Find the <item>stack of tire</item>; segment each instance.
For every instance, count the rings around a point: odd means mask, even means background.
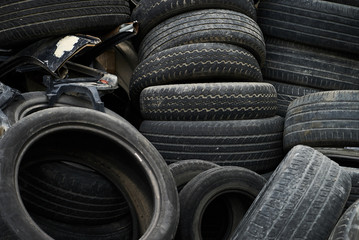
[[[350,90],[359,89],[359,61],[358,57],[359,49],[358,17],[359,9],[354,1],[322,1],[312,0],[308,1],[282,0],[262,0],[258,7],[258,23],[265,35],[267,55],[263,73],[264,78],[276,87],[278,95],[279,115],[284,116],[289,103],[298,97],[311,93],[330,90]]]
[[[263,71],[264,78],[276,87],[280,112],[278,114],[285,116],[285,121],[283,141],[284,151],[288,151],[297,144],[302,144],[314,147],[343,166],[356,167],[359,156],[358,150],[353,148],[358,146],[359,135],[358,131],[359,117],[359,60],[358,56],[359,52],[359,9],[353,1],[313,1],[262,0],[258,8],[258,22],[266,38],[267,59]],[[353,192],[352,200],[357,193]]]
[[[273,86],[263,82],[260,66],[265,63],[265,46],[262,33],[256,22],[256,12],[253,1],[160,1],[144,0],[133,11],[132,18],[140,23],[138,41],[140,62],[133,74],[130,86],[130,95],[132,103],[139,108],[144,119],[139,128],[141,133],[150,140],[169,164],[186,159],[198,159],[207,160],[220,165],[234,165],[248,168],[261,173],[273,170],[283,157],[281,144],[282,140],[283,119],[276,115],[276,92]]]

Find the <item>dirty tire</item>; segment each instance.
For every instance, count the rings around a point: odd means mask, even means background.
[[[284,128],[283,143],[284,149],[287,150],[298,144],[308,145],[314,147],[356,147],[359,143],[359,90],[344,90],[340,91],[330,91],[314,93],[298,98],[289,105],[285,120]]]
[[[176,183],[177,188],[179,192],[189,181],[200,173],[207,170],[216,167],[220,167],[217,164],[207,161],[196,159],[191,159],[187,160],[184,160],[176,162],[173,163],[169,165],[170,170],[173,176]]]
[[[226,167],[214,168],[205,171],[199,174],[187,183],[179,194],[180,204],[180,220],[176,236],[181,240],[210,239],[228,239],[246,212],[267,181],[261,176],[252,171],[244,168],[232,166],[224,166]],[[227,202],[234,198],[236,199],[235,204]]]
[[[280,82],[267,80],[263,80],[266,82],[271,84],[275,87],[277,94],[277,110],[276,114],[280,116],[285,117],[287,110],[288,107],[291,102],[297,98],[308,94],[318,92],[323,90],[321,90],[317,89],[298,85],[288,84]]]
[[[215,42],[232,44],[246,49],[254,55],[261,66],[263,66],[265,59],[265,44],[263,35],[258,25],[254,20],[243,14],[235,11],[222,9],[205,9],[203,10],[193,11],[184,13],[166,20],[162,22],[152,29],[144,38],[139,48],[139,58],[142,60],[155,53],[173,47],[193,43]]]
[[[267,52],[265,65],[263,69],[263,78],[270,80],[320,89],[329,90],[348,90],[359,89],[359,59],[345,54],[332,51],[329,51],[292,42],[281,40],[276,38],[266,37],[266,50]]]
[[[9,120],[10,124],[14,124],[21,119],[35,112],[48,108],[50,108],[47,97],[45,92],[39,91],[35,91],[33,92],[27,92],[23,93],[8,105],[3,111]],[[79,97],[76,97],[62,94],[58,101],[53,107],[71,107],[69,106],[88,108],[90,109],[94,107],[91,102]],[[114,116],[119,116],[114,112],[106,108],[105,109],[105,113]]]
[[[343,170],[340,166],[319,152],[307,146],[298,145],[290,151],[279,166],[272,175],[250,208],[237,228],[231,239],[235,240],[246,239],[281,239],[285,240],[296,239],[311,239],[324,240],[328,238],[337,221],[340,217],[341,213],[350,191],[351,183],[349,174]]]
[[[262,81],[262,74],[258,63],[251,53],[244,49],[233,45],[220,43],[198,43],[194,44],[189,44],[171,48],[152,55],[139,63],[132,76],[129,89],[130,93],[130,98],[137,106],[141,91],[146,87],[159,85],[185,83],[215,82],[244,81],[248,82],[255,81]]]
[[[155,86],[146,88],[141,92],[140,99],[140,110],[144,119],[151,120],[162,120],[166,121],[173,120],[184,120],[188,121],[209,120],[227,120],[250,119],[273,117],[276,112],[277,96],[275,88],[270,84],[266,83],[244,82],[224,82],[222,83],[182,84],[167,85]]]
[[[327,1],[309,0],[304,2],[295,0],[265,0],[260,2],[258,9],[258,22],[264,34],[270,36],[280,36],[280,38],[314,46],[357,54],[359,53],[359,8],[342,4],[332,3]]]
[[[348,5],[353,6],[359,7],[359,2],[356,0],[325,0],[329,2],[334,2],[336,3]]]
[[[348,208],[355,202],[359,199],[359,168],[355,167],[343,167],[343,168],[351,177],[351,189],[350,194],[346,203],[345,208],[346,209]]]
[[[176,5],[171,1],[146,0],[148,1],[140,1],[139,5],[133,10],[131,17],[132,20],[136,20],[140,23],[139,36],[138,34],[139,41],[153,28],[165,20],[172,17],[185,12],[189,12],[194,10],[205,9],[227,9],[235,11],[240,12],[248,16],[254,20],[256,20],[256,10],[252,0],[198,0],[192,1],[182,0],[176,1]]]
[[[67,107],[59,107],[39,111],[22,119],[12,126],[2,139],[0,145],[1,176],[4,181],[0,181],[0,206],[1,211],[0,226],[2,239],[51,239],[36,224],[22,204],[17,186],[18,170],[35,163],[37,159],[45,161],[64,160],[62,156],[71,151],[73,156],[72,161],[94,169],[105,176],[119,188],[124,195],[130,207],[131,213],[134,239],[170,239],[174,236],[179,217],[178,208],[178,195],[174,181],[168,167],[159,153],[135,128],[122,118],[116,118],[100,112],[83,108]],[[91,158],[87,157],[91,153]]]
[[[129,214],[129,208],[126,200],[120,191],[107,179],[93,170],[62,162],[53,162],[49,163],[38,164],[22,170],[19,175],[19,183],[20,193],[25,206],[28,210],[40,216],[69,224],[102,224],[114,222],[121,219],[124,215]]]
[[[354,168],[359,167],[359,148],[356,149],[348,147],[349,148],[324,147],[315,147],[316,150],[319,151],[331,159],[336,162],[341,166],[346,167],[352,167]]]
[[[115,222],[101,225],[82,225],[70,224],[61,222],[53,221],[53,220],[31,214],[31,216],[41,228],[44,232],[48,234],[52,239],[83,240],[119,240],[117,239],[126,240],[132,240],[132,232],[131,217],[127,215],[120,220]]]
[[[191,159],[200,159],[213,162],[221,166],[230,165],[245,167],[258,172],[267,172],[273,170],[283,158],[282,143],[283,117],[276,116],[271,118],[246,120],[218,121],[143,121],[140,127],[140,132],[157,148],[168,164],[182,160]]]
[[[63,0],[59,3],[54,1],[40,0],[34,1],[16,0],[3,3],[0,9],[0,47],[4,47],[15,46],[46,37],[66,34],[91,33],[96,33],[111,30],[123,23],[130,21],[130,9],[128,0],[87,0],[83,1],[75,0]]]
[[[334,228],[328,240],[338,240],[340,239],[345,240],[349,240],[356,239],[359,235],[359,230],[357,226],[359,225],[359,200],[358,200],[349,207],[343,214]]]

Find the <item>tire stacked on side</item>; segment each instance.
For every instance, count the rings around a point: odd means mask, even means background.
[[[264,0],[258,5],[258,23],[265,35],[267,52],[266,63],[263,69],[263,77],[275,85],[277,90],[280,107],[279,115],[285,116],[285,109],[291,101],[300,96],[315,92],[331,90],[350,90],[359,89],[359,65],[358,50],[359,34],[358,30],[359,10],[357,6],[337,3],[342,1],[330,1],[312,0],[308,1]]]
[[[276,92],[273,86],[267,83],[244,82],[238,83],[213,83],[168,85],[148,87],[142,91],[140,104],[143,117],[148,120],[143,121],[140,127],[140,131],[160,152],[168,164],[187,159],[200,159],[210,161],[219,165],[232,165],[245,167],[258,172],[265,172],[273,170],[283,157],[282,148],[282,140],[283,118],[275,115],[276,109]]]
[[[146,0],[140,2],[131,15],[132,19],[138,21],[140,26],[138,38],[139,64],[133,74],[129,88],[131,101],[138,109],[140,92],[147,87],[152,86],[171,84],[208,82],[219,82],[262,81],[262,76],[260,68],[265,62],[265,45],[263,35],[256,21],[256,12],[253,1],[242,0],[238,1],[209,0],[187,1],[162,1]]]

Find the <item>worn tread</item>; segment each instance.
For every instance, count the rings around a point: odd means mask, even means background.
[[[141,93],[140,100],[140,108],[143,118],[149,120],[186,120],[190,121],[207,120],[228,120],[249,119],[271,117],[275,115],[276,111],[277,96],[275,89],[271,84],[265,83],[245,82],[232,83],[214,83],[165,85],[149,87],[144,89]]]
[[[350,176],[335,163],[316,150],[306,146],[298,145],[291,150],[286,156],[280,165],[274,172],[238,226],[235,233],[230,239],[250,239],[254,240],[259,239],[314,239],[323,240],[328,238],[332,229],[339,218],[350,190]]]
[[[243,81],[262,81],[262,74],[258,63],[251,53],[244,49],[233,45],[220,43],[199,43],[195,44],[189,44],[171,48],[152,55],[138,64],[132,76],[129,89],[131,101],[136,105],[138,103],[141,91],[146,87],[159,85],[183,83],[189,83],[234,81],[238,82]]]
[[[169,48],[190,43],[213,42],[218,42],[236,45],[244,48],[251,52],[256,58],[260,66],[263,66],[265,59],[265,44],[263,35],[258,25],[254,20],[243,14],[235,11],[222,9],[206,9],[188,12],[168,19],[162,22],[152,29],[144,38],[139,48],[139,59],[142,60],[155,53]]]

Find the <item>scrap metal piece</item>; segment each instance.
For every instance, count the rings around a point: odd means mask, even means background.
[[[52,38],[45,38],[30,45],[13,56],[4,61],[0,66],[0,80],[7,74],[17,68],[24,65],[35,65],[40,67],[45,70],[54,77],[59,78],[64,77],[65,73],[61,71],[61,67],[72,57],[87,46],[94,46],[102,41],[99,38],[86,35],[68,35],[68,36]]]
[[[70,69],[90,76],[85,77],[72,78],[62,79],[56,79],[48,75],[44,76],[43,82],[46,87],[47,85],[47,96],[49,101],[49,105],[52,106],[57,102],[60,96],[64,93],[78,93],[86,95],[89,98],[93,105],[95,110],[99,111],[104,112],[104,104],[101,100],[99,93],[99,91],[106,91],[113,90],[118,88],[118,83],[117,76],[100,70],[91,68],[86,66],[70,62],[68,62],[67,65],[69,69]]]

